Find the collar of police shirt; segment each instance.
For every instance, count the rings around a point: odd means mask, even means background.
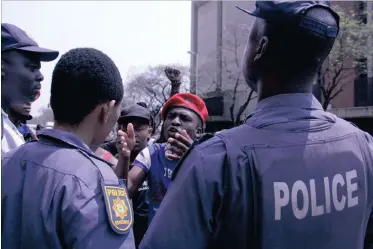
[[[8,116],[2,108],[1,120],[2,124],[2,132],[1,153],[3,154],[11,150],[16,148],[25,143],[24,137],[23,136],[18,130],[14,124],[9,120]]]

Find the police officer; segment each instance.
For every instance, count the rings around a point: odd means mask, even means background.
[[[328,2],[314,1],[257,1],[255,12],[244,11],[255,17],[243,58],[243,73],[250,86],[258,91],[258,103],[255,110],[242,126],[221,133],[194,148],[181,164],[178,173],[173,175],[173,182],[140,246],[141,249],[196,248],[261,248],[265,249],[282,248],[355,249],[372,248],[372,236],[373,174],[373,138],[346,121],[324,111],[320,103],[312,96],[312,86],[318,69],[331,50],[339,28],[339,17],[330,7]]]
[[[113,61],[101,51],[89,48],[80,48],[71,50],[62,56],[53,72],[51,87],[51,107],[54,114],[55,124],[54,129],[44,129],[38,134],[39,140],[22,145],[17,149],[6,154],[2,160],[2,248],[39,248],[134,248],[134,240],[132,231],[133,213],[124,183],[116,176],[108,163],[96,156],[89,148],[102,143],[118,119],[123,95],[123,86],[120,74]]]
[[[24,138],[17,129],[21,125],[19,121],[27,120],[31,110],[31,104],[40,96],[41,82],[44,78],[40,71],[41,61],[45,62],[55,60],[58,56],[60,52],[39,47],[37,43],[27,35],[25,31],[12,24],[2,23],[1,28],[1,88],[2,128],[1,132],[2,144],[1,148],[2,154],[16,148],[25,142]]]

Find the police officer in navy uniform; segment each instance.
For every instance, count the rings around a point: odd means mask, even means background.
[[[58,56],[60,52],[41,47],[22,29],[12,24],[2,22],[1,27],[1,106],[2,110],[1,119],[1,152],[2,154],[16,148],[25,143],[25,139],[19,131],[18,128],[22,125],[21,122],[32,118],[30,114],[32,103],[40,96],[41,84],[44,78],[40,71],[41,66],[41,62],[49,62],[55,60]]]
[[[244,11],[255,17],[243,58],[243,72],[246,80],[258,93],[258,103],[254,111],[242,126],[223,132],[195,147],[178,167],[177,173],[173,175],[173,181],[139,248],[164,249],[176,248],[181,249],[223,248],[302,249],[314,248],[321,249],[353,249],[372,248],[373,162],[373,138],[348,122],[324,111],[320,103],[312,96],[312,87],[318,69],[329,53],[339,30],[339,17],[330,7],[328,2],[316,1],[257,1],[255,12]]]
[[[54,113],[55,123],[54,129],[44,129],[38,134],[39,140],[22,145],[17,149],[7,153],[2,160],[2,234],[1,242],[3,248],[21,249],[32,248],[44,249],[49,248],[117,248],[130,249],[134,248],[134,240],[132,231],[133,213],[124,182],[118,179],[108,163],[96,156],[89,148],[102,143],[118,119],[123,95],[123,86],[120,74],[113,61],[101,51],[89,48],[79,48],[71,50],[62,56],[53,72],[51,87],[51,107]]]

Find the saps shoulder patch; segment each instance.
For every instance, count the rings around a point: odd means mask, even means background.
[[[133,224],[133,211],[128,195],[126,188],[124,186],[112,185],[103,185],[103,191],[105,200],[105,204],[110,224],[112,228],[116,233],[121,234],[126,234],[131,228]]]

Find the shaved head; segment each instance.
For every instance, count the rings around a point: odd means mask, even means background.
[[[272,23],[266,20],[259,18],[255,18],[251,28],[247,45],[244,53],[242,67],[243,65],[243,73],[247,82],[254,90],[261,78],[270,75],[274,78],[280,78],[287,82],[295,82],[296,85],[305,84],[306,79],[314,78],[318,69],[330,52],[333,46],[335,38],[328,38],[317,33],[296,25]],[[337,26],[337,21],[333,15],[329,10],[319,7],[313,7],[304,15],[308,18],[312,19],[330,26]]]

